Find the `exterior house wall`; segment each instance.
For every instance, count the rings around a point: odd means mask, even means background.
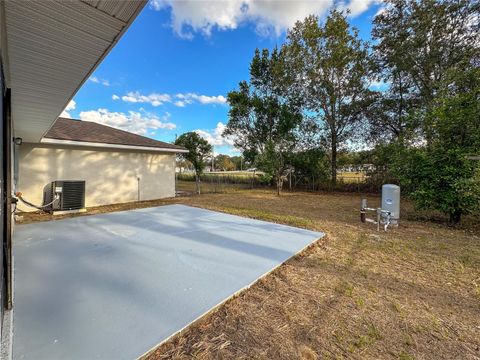
[[[140,188],[140,200],[150,200],[175,196],[175,155],[168,153],[146,152],[126,150],[92,148],[37,144],[23,143],[18,149],[19,172],[18,177],[18,189],[27,200],[35,204],[41,204],[43,200],[43,187],[54,180],[86,180],[86,207],[134,201],[138,200],[138,192]],[[19,203],[19,209],[26,211],[32,211],[36,210]]]

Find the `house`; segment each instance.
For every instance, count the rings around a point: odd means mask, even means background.
[[[4,325],[12,315],[12,311],[5,312],[13,307],[12,268],[12,235],[14,228],[13,210],[16,200],[14,194],[17,190],[14,180],[14,164],[18,164],[19,149],[17,144],[22,143],[27,144],[22,151],[27,152],[27,147],[46,146],[40,141],[79,89],[88,79],[102,61],[118,42],[147,3],[147,0],[124,1],[116,0],[83,0],[56,2],[11,0],[0,2],[0,218],[0,321],[0,336],[2,340],[9,336],[10,332],[5,330]],[[60,164],[62,150],[43,150],[32,150],[48,153],[55,165]],[[89,169],[90,173],[99,171],[99,166]],[[118,154],[126,155],[118,149]]]
[[[39,143],[25,142],[16,146],[16,158],[18,170],[17,188],[29,202],[40,205],[43,201],[43,190],[46,185],[55,180],[85,180],[85,203],[86,207],[142,200],[150,200],[175,196],[175,154],[188,151],[181,147],[96,123],[65,118],[58,118]],[[37,209],[18,203],[19,210],[32,211]]]

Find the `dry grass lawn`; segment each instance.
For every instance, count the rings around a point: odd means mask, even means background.
[[[342,181],[345,183],[361,183],[365,181],[367,177],[367,176],[366,172],[342,172],[337,174],[337,179]]]
[[[249,190],[223,194],[212,194],[139,204],[135,206],[149,206],[176,202],[326,232],[327,237],[273,272],[237,297],[232,299],[150,354],[148,359],[335,359],[480,359],[480,222],[473,217],[467,219],[461,228],[451,228],[437,221],[427,221],[404,202],[400,227],[386,232],[376,232],[373,226],[359,223],[358,211],[361,194],[286,193],[279,198],[271,191]],[[26,221],[46,219],[44,215],[27,215]],[[93,209],[98,212],[118,210],[120,206]],[[373,206],[379,203],[379,198],[369,197],[369,203]]]

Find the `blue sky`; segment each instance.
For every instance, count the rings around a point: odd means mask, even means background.
[[[297,19],[302,19],[311,12],[323,17],[334,4],[329,0],[284,1],[278,0],[151,0],[118,43],[76,95],[64,114],[73,118],[94,121],[171,143],[176,136],[188,131],[197,131],[214,145],[216,153],[236,154],[229,139],[222,138],[221,133],[228,120],[228,106],[225,102],[226,94],[237,87],[240,80],[248,79],[248,68],[255,48],[272,48],[277,45],[281,45],[285,38],[285,30]],[[369,39],[373,18],[382,5],[376,0],[351,0],[348,4],[340,3],[339,7],[351,9],[350,22],[359,29],[362,38]]]

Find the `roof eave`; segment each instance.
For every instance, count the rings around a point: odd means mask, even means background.
[[[14,134],[29,142],[39,142],[44,135],[80,88],[112,49],[134,21],[146,4],[147,0],[131,1],[127,7],[122,0],[102,0],[95,3],[81,1],[52,3],[48,2],[33,2],[29,3],[19,0],[1,2],[2,15],[2,40],[6,44],[2,46],[7,84],[12,90],[11,108]],[[81,53],[82,59],[75,63],[68,61],[68,57],[72,55],[72,48],[76,54]],[[132,9],[124,18],[118,17],[117,9]]]
[[[88,72],[83,78],[68,100],[64,105],[60,111],[52,122],[47,130],[42,134],[42,139],[49,130],[54,124],[56,119],[61,115],[63,111],[67,106],[80,89],[87,81],[106,57],[116,45],[140,13],[148,2],[148,0],[138,0],[139,5],[132,16],[126,24],[109,45],[98,60],[94,64]]]
[[[107,149],[128,150],[133,150],[150,152],[171,153],[188,153],[187,149],[164,148],[160,147],[140,146],[131,145],[115,144],[104,143],[90,142],[67,140],[56,139],[50,138],[42,138],[40,142],[43,144],[56,145],[71,146],[75,146],[93,148]]]

